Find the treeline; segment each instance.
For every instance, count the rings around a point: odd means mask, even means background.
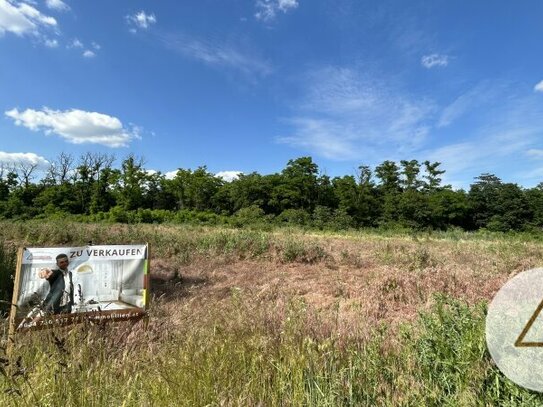
[[[72,216],[91,221],[138,222],[188,222],[233,224],[239,226],[247,224],[292,224],[323,228],[400,227],[442,229],[457,227],[469,230],[484,228],[495,231],[540,230],[543,226],[543,183],[528,190],[513,183],[505,183],[493,174],[478,175],[468,191],[454,190],[448,185],[442,185],[443,170],[439,162],[403,160],[398,164],[392,161],[385,161],[374,168],[361,164],[356,174],[332,178],[320,172],[310,156],[290,160],[280,173],[265,175],[254,173],[240,175],[238,179],[228,182],[209,172],[205,166],[194,169],[179,169],[174,178],[168,179],[164,174],[146,170],[142,159],[129,155],[117,167],[112,155],[87,153],[78,159],[62,152],[51,164],[45,175],[37,180],[37,166],[29,164],[0,169],[0,218],[22,219]]]

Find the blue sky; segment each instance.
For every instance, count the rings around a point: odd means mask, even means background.
[[[290,159],[311,154],[323,173],[333,176],[353,173],[360,164],[376,165],[385,160],[418,159],[442,162],[446,181],[456,187],[467,187],[481,172],[491,172],[508,181],[531,187],[543,180],[543,1],[478,1],[244,0],[152,1],[0,0],[0,162],[7,166],[24,160],[45,166],[60,153],[106,152],[121,158],[132,152],[145,158],[147,168],[164,172],[206,165],[214,174],[229,171],[270,173],[280,171]]]

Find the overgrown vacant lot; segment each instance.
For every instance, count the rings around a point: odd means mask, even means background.
[[[520,271],[543,266],[543,246],[537,242],[511,236],[485,236],[460,233],[436,234],[384,234],[360,232],[334,235],[296,230],[269,232],[182,226],[120,225],[62,223],[5,223],[0,224],[0,237],[7,246],[82,245],[91,240],[94,244],[150,242],[154,297],[148,324],[142,322],[99,326],[80,326],[18,337],[13,354],[3,364],[1,405],[233,405],[541,405],[543,398],[511,383],[495,368],[486,351],[484,339],[484,307],[503,283]]]

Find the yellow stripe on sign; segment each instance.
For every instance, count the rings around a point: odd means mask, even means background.
[[[144,289],[143,292],[143,299],[144,307],[148,306],[147,305],[147,289]]]

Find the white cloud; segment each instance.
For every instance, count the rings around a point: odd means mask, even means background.
[[[70,7],[65,3],[61,0],[46,0],[46,4],[48,8],[57,11],[66,11],[70,9]]]
[[[287,120],[295,129],[292,135],[276,137],[279,143],[285,144],[304,149],[329,159],[343,160],[356,159],[361,156],[361,152],[356,149],[356,135],[353,128],[349,128],[349,124],[343,125],[338,121],[307,117],[295,117]]]
[[[129,24],[133,27],[130,31],[135,32],[137,28],[147,30],[151,25],[156,24],[157,20],[155,15],[152,13],[148,14],[143,10],[131,15],[127,15],[126,18]]]
[[[11,153],[0,151],[0,166],[4,166],[8,168],[17,166],[21,164],[28,165],[36,165],[42,169],[46,168],[49,164],[49,163],[45,158],[34,153]]]
[[[432,54],[430,55],[426,55],[421,58],[421,63],[424,67],[429,69],[437,66],[438,67],[443,67],[447,66],[449,62],[449,57],[446,55],[436,54]]]
[[[55,39],[45,39],[44,42],[45,45],[50,48],[54,48],[58,47],[58,41]]]
[[[170,171],[163,173],[162,171],[158,171],[153,169],[147,169],[146,172],[149,175],[154,175],[159,173],[167,179],[169,180],[174,179],[177,174],[178,170]]]
[[[68,48],[83,48],[84,46],[82,42],[79,39],[75,38],[74,38],[70,44],[69,43]]]
[[[519,182],[523,175],[520,171],[529,170],[535,165],[534,160],[527,160],[527,155],[536,158],[543,158],[540,142],[543,130],[542,102],[538,95],[526,92],[526,87],[521,84],[502,81],[484,81],[461,94],[448,105],[441,107],[435,102],[405,91],[390,77],[382,79],[377,75],[350,68],[329,67],[309,74],[301,81],[301,99],[290,104],[293,114],[282,119],[288,130],[275,140],[301,150],[302,154],[312,154],[335,160],[350,160],[375,165],[387,159],[395,160],[415,158],[421,160],[441,161],[446,172],[443,180],[456,186],[468,186],[475,176],[485,171]],[[535,182],[532,178],[525,182]]]
[[[183,35],[164,37],[163,41],[166,46],[180,53],[185,56],[202,62],[208,65],[223,68],[231,68],[242,72],[247,75],[252,75],[257,74],[265,76],[271,73],[272,69],[269,63],[263,60],[253,53],[248,51],[244,52],[221,41],[216,39],[198,39]]]
[[[398,89],[392,84],[349,68],[328,67],[308,75],[302,91],[305,95],[299,105],[295,107],[295,115],[284,120],[294,128],[291,133],[277,138],[279,142],[289,144],[328,158],[338,160],[359,159],[377,156],[379,151],[393,151],[399,153],[407,153],[418,147],[424,141],[429,129],[428,121],[434,110],[433,103],[422,98],[417,99]]]
[[[467,188],[474,178],[483,172],[498,172],[504,168],[502,164],[505,159],[511,162],[513,157],[525,150],[535,139],[537,131],[531,128],[505,129],[500,131],[499,126],[492,131],[488,129],[478,132],[472,140],[446,145],[419,153],[423,158],[442,163],[442,168],[447,170],[443,179],[445,183],[451,183],[450,179],[455,179],[456,185]]]
[[[543,92],[543,80],[541,81],[534,86],[534,91],[539,92]]]
[[[14,34],[18,36],[31,35],[39,37],[46,30],[54,30],[57,25],[57,21],[52,17],[43,14],[32,5],[24,2],[12,0],[0,0],[0,36],[4,35],[6,32]]]
[[[526,153],[528,156],[533,157],[539,159],[543,159],[543,149],[529,149]]]
[[[101,46],[97,43],[93,41],[92,41],[90,46],[87,46],[81,41],[77,38],[74,38],[67,46],[68,49],[76,49],[85,50],[82,52],[82,56],[86,58],[95,58],[97,51],[101,50]]]
[[[530,180],[533,186],[539,185],[543,183],[540,179],[543,179],[543,167],[537,167],[539,168],[534,168],[528,171],[522,172],[519,174],[522,178]]]
[[[459,96],[451,103],[443,109],[437,123],[438,128],[449,126],[462,117],[478,111],[481,106],[487,107],[494,105],[499,105],[501,102],[499,95],[506,91],[507,85],[489,81],[483,81]]]
[[[420,151],[420,158],[442,162],[446,173],[444,179],[455,179],[466,187],[472,182],[473,177],[483,172],[493,172],[506,181],[531,183],[537,181],[533,172],[534,160],[526,160],[526,155],[536,158],[543,157],[543,150],[535,148],[540,142],[543,129],[543,117],[541,113],[541,103],[535,95],[525,93],[519,84],[495,81],[478,85],[464,94],[476,100],[466,104],[462,115],[467,115],[460,121],[460,114],[455,117],[459,127],[450,130],[439,128],[435,130],[438,136],[442,136],[438,131],[447,131],[457,135],[458,142],[447,144],[447,137],[443,138],[442,146]],[[458,137],[458,130],[463,136]],[[470,133],[465,133],[467,127]]]
[[[229,182],[239,178],[239,175],[244,173],[241,171],[221,171],[217,173],[216,172],[215,176],[221,178],[226,181]],[[164,174],[166,179],[170,180],[176,177],[178,170],[173,170],[175,171],[169,171]],[[155,173],[157,172],[153,170],[149,170],[154,172]]]
[[[217,173],[216,172],[215,176],[221,178],[226,181],[230,182],[239,178],[240,174],[244,173],[240,171],[221,171]]]
[[[13,109],[5,112],[6,116],[12,118],[17,126],[23,126],[33,131],[43,130],[48,135],[53,133],[58,135],[69,143],[78,144],[89,143],[94,144],[98,144],[110,147],[120,147],[127,146],[132,139],[139,138],[139,129],[135,127],[126,128],[118,118],[104,114],[95,112],[90,112],[74,109],[62,111],[45,108],[41,110],[28,109],[23,111]]]
[[[255,18],[262,21],[271,21],[277,16],[278,12],[287,13],[289,10],[297,8],[299,4],[297,0],[256,0],[256,7],[257,11],[255,14]]]

